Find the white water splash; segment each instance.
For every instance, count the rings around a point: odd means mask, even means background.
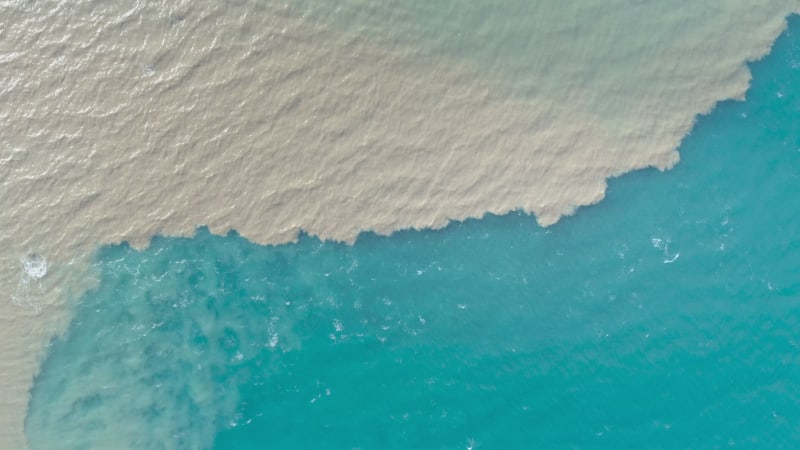
[[[47,274],[47,259],[42,255],[33,253],[21,258],[22,273],[18,282],[16,291],[12,298],[12,302],[16,305],[25,309],[33,310],[38,313],[41,309],[41,302],[36,300],[42,293],[41,279]]]
[[[37,280],[43,278],[47,273],[47,260],[45,256],[33,253],[28,255],[21,261],[25,275],[30,278]]]

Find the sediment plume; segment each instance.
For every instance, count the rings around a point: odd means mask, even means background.
[[[126,241],[137,247],[146,246],[153,235],[192,235],[201,224],[218,234],[233,229],[252,241],[271,245],[293,241],[300,230],[324,239],[353,242],[363,230],[386,235],[400,229],[443,228],[449,221],[522,210],[535,215],[543,227],[603,198],[607,179],[641,167],[668,169],[678,162],[677,147],[699,114],[708,113],[718,100],[743,98],[751,79],[746,63],[764,56],[785,25],[785,16],[800,10],[798,1],[727,2],[718,4],[617,0],[599,6],[578,0],[537,2],[509,18],[508,35],[496,35],[489,26],[507,13],[500,4],[484,15],[454,3],[435,15],[421,2],[396,2],[378,7],[351,0],[335,7],[319,2],[242,2],[224,5],[209,1],[113,3],[86,0],[67,4],[45,1],[0,3],[0,143],[0,377],[0,448],[25,449],[24,425],[29,389],[49,340],[67,327],[71,301],[94,284],[90,257],[99,246]],[[439,17],[444,23],[425,22],[418,17]],[[528,41],[512,43],[524,31]]]

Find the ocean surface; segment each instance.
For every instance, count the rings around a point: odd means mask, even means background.
[[[81,416],[79,407],[58,407],[57,395],[44,394],[56,354],[71,354],[52,339],[77,339],[86,308],[95,300],[111,316],[110,304],[134,312],[121,298],[104,296],[114,272],[101,249],[125,242],[149,262],[152,237],[189,238],[206,226],[210,235],[224,236],[232,230],[253,245],[294,244],[293,270],[317,263],[307,253],[315,238],[326,243],[320,254],[350,254],[359,264],[356,287],[375,268],[362,253],[372,246],[394,246],[398,230],[425,230],[407,237],[409,256],[449,236],[472,235],[485,226],[464,220],[518,213],[524,226],[529,258],[543,264],[554,241],[571,248],[583,242],[569,235],[573,221],[552,230],[547,227],[606,196],[607,180],[642,168],[671,169],[679,162],[678,145],[693,130],[695,119],[726,99],[743,99],[752,79],[747,63],[762,59],[787,26],[786,17],[800,11],[800,0],[728,0],[721,2],[638,0],[486,0],[467,2],[456,0],[233,0],[141,0],[0,0],[0,358],[0,449],[28,450],[28,436],[39,448],[80,447],[76,439],[119,450],[147,448],[147,438],[169,448],[201,448],[231,424],[229,415],[192,413],[202,426],[183,428],[169,418],[190,414],[158,407],[147,426],[127,412],[138,403],[116,393],[126,412],[123,422],[101,408],[95,414],[116,426],[92,425],[90,433],[64,419],[35,432],[42,404]],[[306,321],[292,321],[291,309],[276,323],[275,366],[283,367],[317,342],[298,331]],[[613,227],[629,247],[650,243],[652,251],[685,265],[687,243],[649,226],[646,241],[634,240],[627,227]],[[476,298],[455,298],[455,313],[505,308],[503,300],[537,304],[524,295],[510,296],[465,284],[463,291]],[[76,362],[80,383],[65,369],[52,369],[80,386],[63,393],[93,408],[105,403],[92,393],[102,384],[87,382],[92,365]],[[437,313],[415,311],[402,278],[392,290],[391,303],[428,330],[435,329]],[[490,226],[480,261],[501,267],[500,254],[521,271],[540,271],[520,264],[496,242],[504,237]],[[356,341],[354,317],[334,308],[337,316],[319,319]],[[602,238],[621,216],[610,214],[587,228]],[[435,345],[474,345],[446,327]],[[129,283],[154,292],[168,292],[162,284],[147,289],[148,262]],[[463,281],[477,282],[486,270],[464,263]],[[524,292],[549,300],[532,272]],[[502,316],[474,332],[507,328]],[[349,293],[333,294],[337,305],[352,305]],[[512,317],[535,329],[535,319],[516,312]],[[96,352],[88,348],[66,359],[78,362]],[[503,340],[489,332],[494,358]],[[458,291],[432,278],[430,283],[455,296]],[[451,245],[480,252],[463,237]],[[194,384],[187,398],[209,398]],[[226,387],[225,400],[239,406],[239,398]],[[242,352],[242,362],[263,360],[252,352]],[[390,251],[374,250],[393,269]],[[583,210],[574,220],[578,223],[594,220]],[[134,397],[144,404],[161,391]],[[125,329],[118,318],[108,318],[109,326]],[[624,203],[636,217],[650,214]],[[428,309],[440,304],[415,296]],[[674,196],[650,192],[650,201]],[[212,404],[235,411],[215,396]],[[451,258],[442,250],[443,273]],[[115,351],[113,367],[123,368]],[[479,295],[488,306],[474,306]],[[135,252],[121,260],[133,264]],[[95,343],[113,346],[113,338]],[[662,180],[654,170],[647,179]]]
[[[192,238],[154,237],[149,247],[139,251],[126,244],[106,246],[97,252],[93,266],[100,272],[99,286],[73,301],[74,319],[64,336],[54,339],[32,389],[25,430],[32,449],[330,449],[796,448],[800,445],[800,216],[795,205],[800,193],[800,19],[794,16],[766,59],[752,64],[753,81],[745,102],[724,101],[709,115],[700,118],[679,149],[682,160],[672,171],[642,170],[611,181],[605,200],[545,229],[524,212],[454,223],[438,231],[400,231],[386,237],[363,232],[352,246],[301,235],[297,243],[273,246],[255,245],[234,232],[220,237],[201,227]]]

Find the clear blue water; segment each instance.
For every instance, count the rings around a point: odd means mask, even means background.
[[[364,233],[352,247],[303,236],[297,244],[264,247],[233,234],[220,238],[201,228],[195,238],[155,238],[150,248],[140,252],[123,245],[102,248],[95,261],[103,276],[99,287],[76,302],[75,319],[64,338],[55,340],[33,388],[26,430],[33,449],[102,449],[429,448],[796,448],[800,443],[800,217],[795,204],[800,195],[800,19],[794,18],[768,58],[752,65],[754,80],[746,102],[724,102],[698,124],[681,146],[682,162],[671,172],[642,171],[611,181],[606,200],[544,230],[527,214],[492,216],[451,225],[441,231],[404,231],[385,238]]]

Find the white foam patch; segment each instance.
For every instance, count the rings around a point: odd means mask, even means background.
[[[26,275],[32,279],[37,280],[43,278],[47,273],[47,260],[45,256],[37,254],[31,254],[22,259],[22,264],[25,275]]]

